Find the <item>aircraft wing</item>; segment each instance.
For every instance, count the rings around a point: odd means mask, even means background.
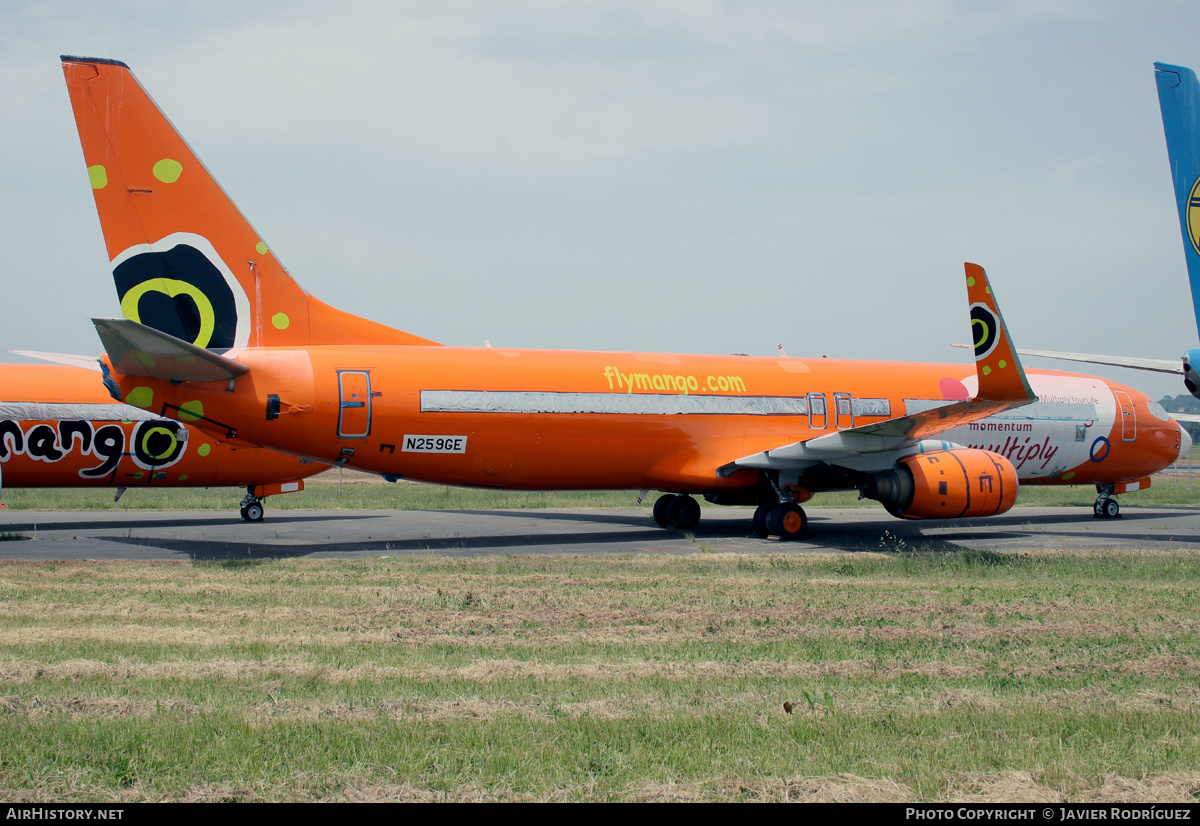
[[[890,464],[892,454],[949,430],[1037,400],[1028,382],[982,267],[967,263],[966,272],[979,390],[974,398],[958,401],[879,422],[826,434],[738,459],[717,471],[724,476],[742,469],[798,469],[822,462],[852,466],[874,465],[880,462],[860,461],[874,455]]]

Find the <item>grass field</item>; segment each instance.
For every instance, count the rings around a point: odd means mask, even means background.
[[[224,565],[180,562],[0,563],[0,796],[7,800],[1153,800],[1196,801],[1200,793],[1200,622],[1195,611],[1200,555],[1193,551],[1149,553],[1097,551],[1091,553],[805,554],[440,559],[290,560]]]
[[[1200,801],[1200,618],[1195,611],[1200,551],[903,552],[894,553],[558,557],[295,559],[246,563],[138,562],[0,563],[0,797],[12,801],[263,800]],[[304,493],[270,499],[270,508],[630,507],[637,493],[521,494],[359,481],[315,480]],[[240,490],[131,490],[116,508],[236,509]],[[114,508],[108,491],[3,491],[9,508]],[[1194,504],[1200,493],[1184,476],[1157,478],[1152,490],[1122,497],[1123,507]],[[1018,504],[1091,506],[1094,490],[1024,488]],[[808,504],[854,505],[854,494],[833,494]]]

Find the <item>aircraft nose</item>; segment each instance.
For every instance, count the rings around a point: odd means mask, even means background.
[[[1177,461],[1181,461],[1185,458],[1192,446],[1193,442],[1187,429],[1180,425],[1180,447]]]

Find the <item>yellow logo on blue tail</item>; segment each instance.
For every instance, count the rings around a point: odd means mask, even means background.
[[[1194,250],[1200,255],[1200,178],[1196,179],[1189,194],[1185,211],[1188,236]]]

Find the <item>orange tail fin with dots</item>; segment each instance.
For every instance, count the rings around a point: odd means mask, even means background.
[[[979,384],[976,399],[999,402],[1012,401],[1026,403],[1036,399],[1023,370],[983,268],[977,264],[965,263],[973,342]]]
[[[312,297],[295,282],[123,63],[111,60],[63,56],[62,63],[123,315],[181,340],[232,357],[246,347],[280,347],[331,344],[432,344],[436,343],[335,309]]]

